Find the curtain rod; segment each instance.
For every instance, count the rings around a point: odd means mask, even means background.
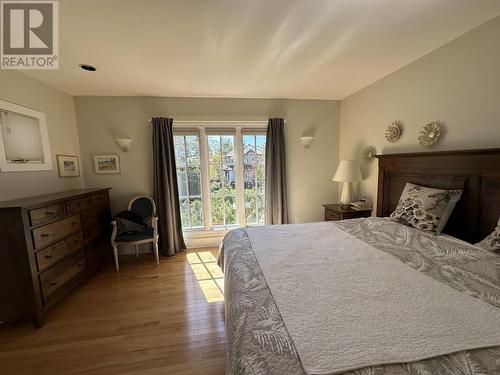
[[[184,123],[193,124],[191,123],[208,124],[247,124],[268,122],[268,119],[258,120],[247,120],[249,121],[237,120],[233,121],[229,120],[223,120],[219,121],[213,120],[206,121],[208,120],[175,120],[174,118],[174,123],[182,124]],[[147,122],[152,123],[152,118],[149,118]],[[284,120],[285,125],[287,122],[287,120]]]

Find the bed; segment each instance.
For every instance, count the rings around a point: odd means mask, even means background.
[[[229,232],[222,243],[219,263],[225,272],[225,301],[227,348],[226,374],[500,374],[500,256],[472,245],[492,231],[500,213],[500,149],[385,155],[379,156],[379,180],[377,202],[377,217],[342,221],[237,229]],[[395,209],[406,182],[447,189],[463,188],[463,193],[443,231],[446,235],[437,236],[392,221],[386,218]]]

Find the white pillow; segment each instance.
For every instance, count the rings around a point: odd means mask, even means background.
[[[407,183],[402,193],[398,204],[395,210],[389,217],[393,220],[412,227],[435,234],[439,234],[445,226],[457,202],[461,198],[462,190],[454,190],[438,189],[421,186],[410,183]]]
[[[476,246],[480,247],[487,250],[495,252],[500,250],[500,216],[499,218],[495,230],[489,235],[481,241],[476,244]]]

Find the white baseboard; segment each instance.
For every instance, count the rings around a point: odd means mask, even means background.
[[[188,249],[191,248],[216,247],[220,247],[219,246],[226,233],[226,231],[193,231],[191,232],[184,232],[184,237],[185,243]]]
[[[219,247],[221,242],[225,235],[227,231],[212,231],[208,232],[204,231],[195,231],[191,232],[185,232],[184,235],[185,244],[188,249],[198,248],[215,247]],[[132,245],[119,245],[118,248],[118,253],[124,255],[128,255],[135,254],[135,247]],[[138,253],[152,253],[152,244],[142,244],[138,246]]]

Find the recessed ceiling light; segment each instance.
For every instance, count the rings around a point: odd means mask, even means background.
[[[90,71],[92,72],[96,71],[96,68],[94,66],[87,64],[79,64],[79,67],[84,70],[86,71]]]

